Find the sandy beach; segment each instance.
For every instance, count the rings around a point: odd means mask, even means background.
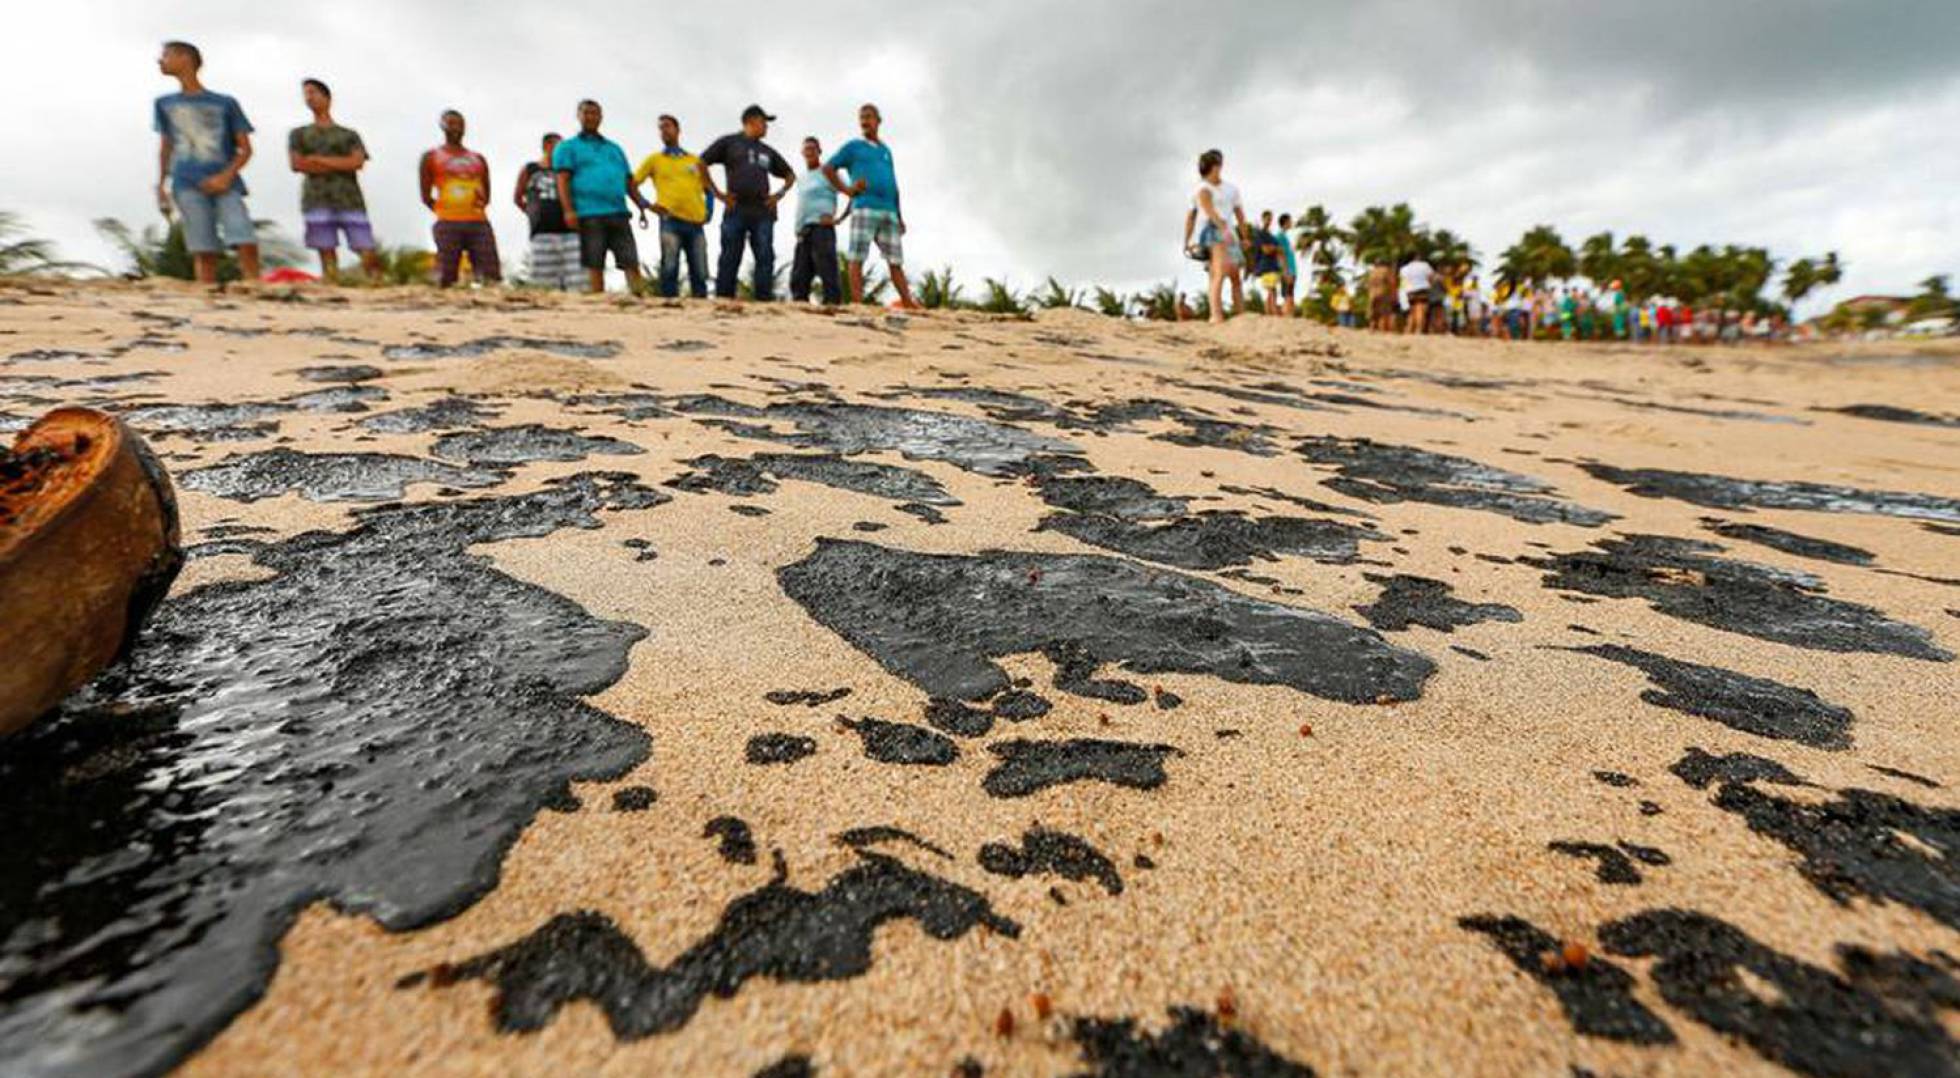
[[[0,1050],[35,1073],[792,1075],[1467,1074],[1952,1073],[1960,1069],[1960,733],[1960,345],[1881,344],[1679,349],[1387,337],[1247,316],[1217,328],[1045,311],[1029,319],[420,289],[205,292],[161,283],[0,287],[0,420],[12,431],[59,402],[121,412],[170,467],[192,559],[134,657],[0,750],[0,804],[29,838],[0,903],[15,931],[0,951]]]

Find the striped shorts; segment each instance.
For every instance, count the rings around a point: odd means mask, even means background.
[[[581,290],[585,287],[584,275],[580,265],[580,237],[574,232],[534,234],[530,239],[529,268],[529,279],[532,284],[553,289],[566,291]]]
[[[851,215],[852,225],[846,259],[853,262],[864,262],[875,242],[889,266],[900,266],[903,262],[901,226],[897,211],[874,209],[854,209]]]

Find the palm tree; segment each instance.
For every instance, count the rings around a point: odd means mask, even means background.
[[[1081,293],[1077,290],[1068,289],[1051,276],[1046,279],[1043,289],[1029,297],[1035,305],[1043,309],[1053,309],[1076,308],[1081,306]]]
[[[381,268],[381,280],[392,285],[428,284],[434,280],[435,264],[434,252],[409,245],[378,246],[377,255]]]
[[[1130,300],[1105,287],[1095,286],[1093,293],[1093,306],[1101,315],[1117,318],[1126,318],[1130,310]]]
[[[1174,282],[1166,282],[1136,296],[1133,301],[1144,317],[1151,320],[1176,321],[1179,313],[1180,297]]]
[[[1353,219],[1350,225],[1351,244],[1355,257],[1366,264],[1384,263],[1399,264],[1417,252],[1422,247],[1413,211],[1407,203],[1398,203],[1391,207],[1370,206],[1365,209]]]
[[[930,309],[952,309],[963,305],[962,287],[954,281],[952,269],[948,266],[937,271],[928,270],[920,280],[917,296],[921,306]]]
[[[1498,269],[1499,280],[1514,286],[1524,282],[1544,283],[1573,276],[1577,269],[1576,257],[1553,226],[1540,224],[1527,231],[1516,243],[1501,254]]]
[[[1960,307],[1951,296],[1949,275],[1940,274],[1928,277],[1920,283],[1921,293],[1912,299],[1907,309],[1906,319],[1914,321],[1930,318],[1953,317],[1960,313]]]
[[[1344,246],[1351,241],[1351,233],[1342,229],[1322,205],[1315,204],[1302,211],[1297,220],[1293,240],[1296,250],[1304,256],[1303,260],[1307,268],[1303,284],[1311,291],[1316,270],[1336,267],[1342,256]]]
[[[57,260],[53,241],[27,235],[26,225],[19,215],[9,211],[0,211],[0,276],[37,275],[62,275],[88,270],[103,272],[100,268],[85,263]]]
[[[1440,229],[1424,234],[1427,259],[1439,270],[1450,272],[1460,269],[1467,270],[1478,264],[1473,250],[1468,242],[1447,229]]]
[[[1028,313],[1025,302],[1005,281],[992,278],[984,278],[985,298],[976,305],[976,309],[990,313],[1019,315]]]
[[[1581,244],[1577,259],[1578,270],[1596,287],[1602,287],[1619,275],[1619,255],[1612,232],[1605,231],[1586,238]]]

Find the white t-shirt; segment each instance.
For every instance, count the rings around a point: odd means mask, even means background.
[[[1426,293],[1429,288],[1433,274],[1433,266],[1419,258],[1404,265],[1400,272],[1401,289],[1406,294],[1420,291]]]
[[[1199,198],[1199,193],[1208,189],[1212,191],[1213,208],[1219,217],[1226,222],[1228,227],[1236,227],[1235,213],[1241,205],[1239,192],[1235,185],[1225,181],[1221,181],[1215,185],[1205,182],[1201,183],[1192,196],[1192,208],[1198,211],[1200,225],[1210,220],[1205,216],[1204,210]]]

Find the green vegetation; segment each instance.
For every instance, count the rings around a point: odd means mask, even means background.
[[[14,212],[0,211],[0,276],[71,275],[80,272],[104,272],[99,268],[86,263],[58,260],[52,241],[29,235],[24,221]]]
[[[134,278],[165,277],[186,280],[194,279],[194,264],[184,242],[181,223],[173,219],[165,230],[149,224],[138,233],[117,218],[100,218],[93,223],[96,230],[120,250],[126,260],[125,275]],[[274,221],[258,219],[255,223],[262,264],[267,269],[297,264],[303,256],[302,250],[280,232]],[[235,253],[227,249],[220,260],[218,277],[221,282],[238,280],[241,275]]]

